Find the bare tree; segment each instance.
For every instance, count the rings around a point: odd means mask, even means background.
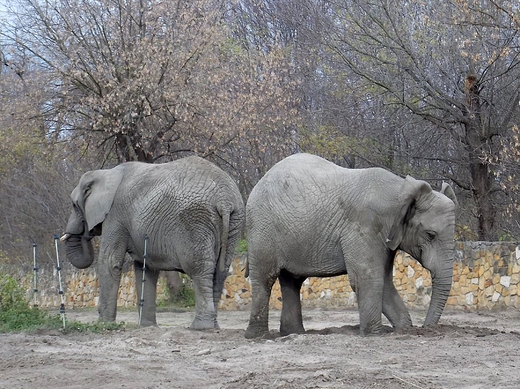
[[[478,239],[486,240],[497,238],[495,223],[501,189],[494,164],[500,153],[500,139],[510,131],[513,121],[518,120],[520,89],[520,66],[518,46],[518,29],[511,15],[509,1],[455,2],[412,2],[404,0],[379,0],[371,1],[345,0],[320,2],[329,6],[322,16],[323,45],[334,55],[328,56],[330,81],[329,106],[345,112],[342,117],[350,115],[345,122],[354,124],[345,129],[338,121],[328,120],[330,124],[356,141],[355,145],[369,163],[390,163],[390,168],[400,172],[417,171],[432,180],[451,180],[459,186],[461,195],[469,193],[474,206],[467,205],[465,219],[475,219]],[[370,133],[358,129],[367,123],[372,123]],[[379,154],[388,157],[370,161]],[[341,96],[337,92],[341,90],[349,90]]]
[[[273,106],[282,109],[287,97],[280,88],[285,81],[271,71],[277,59],[275,55],[263,56],[241,50],[231,40],[223,18],[228,9],[225,1],[178,1],[102,0],[93,2],[88,0],[22,0],[24,7],[13,8],[17,22],[10,25],[3,35],[39,60],[55,78],[55,92],[45,114],[48,130],[59,132],[57,138],[74,134],[82,138],[89,146],[102,147],[105,157],[116,154],[119,161],[136,160],[151,162],[163,159],[175,159],[190,152],[209,157],[218,154],[227,161],[226,146],[256,127],[283,124],[278,118],[261,114]]]
[[[32,211],[36,203],[46,206],[36,194],[59,192],[55,202],[68,207],[68,196],[79,172],[72,168],[72,160],[98,155],[97,162],[84,164],[87,170],[130,160],[153,162],[167,161],[194,153],[213,160],[237,178],[245,198],[264,171],[265,155],[277,156],[266,163],[275,163],[294,142],[292,137],[294,113],[292,106],[290,67],[285,66],[286,56],[283,48],[274,47],[268,53],[235,41],[225,18],[230,10],[230,2],[215,0],[211,1],[73,0],[8,0],[10,16],[0,32],[0,36],[7,49],[11,74],[22,84],[24,72],[35,68],[42,76],[39,87],[26,85],[28,94],[43,90],[44,98],[26,103],[40,132],[35,142],[37,160],[45,147],[61,151],[49,163],[49,170],[35,169],[25,176],[10,173],[2,182],[10,212],[0,212],[0,216],[16,227],[7,233],[13,240],[20,234],[52,225],[59,231],[67,219],[45,217],[41,214],[32,214],[33,222],[20,227],[22,213]],[[17,112],[15,120],[27,126],[27,114]],[[9,117],[7,110],[0,113],[0,119]],[[0,137],[11,135],[0,128]],[[23,136],[14,126],[10,132]],[[59,166],[61,156],[68,166]],[[11,228],[6,224],[0,233]]]
[[[72,187],[72,182],[80,178],[74,161],[70,159],[65,145],[55,145],[46,138],[42,119],[39,108],[45,104],[46,98],[43,75],[33,69],[14,66],[12,53],[6,52],[2,64],[3,69],[0,73],[0,233],[0,262],[5,260],[31,267],[32,243],[38,244],[40,255],[40,263],[49,261],[54,258],[53,249],[53,234],[62,233],[61,228],[66,222],[69,211],[69,194]]]

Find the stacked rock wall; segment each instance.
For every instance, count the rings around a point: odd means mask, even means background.
[[[520,308],[518,289],[520,281],[520,248],[516,243],[488,242],[456,242],[456,255],[453,272],[453,285],[447,304],[448,308],[471,310],[488,310],[512,308]],[[399,252],[394,261],[394,283],[408,308],[426,309],[430,301],[432,282],[429,272],[410,256]],[[301,299],[303,307],[356,307],[356,297],[348,281],[348,275],[329,278],[310,278],[305,281],[301,290]],[[99,294],[99,284],[95,269],[76,270],[66,263],[62,268],[67,309],[96,306]],[[248,309],[251,302],[251,287],[248,279],[244,278],[245,266],[245,255],[235,259],[230,269],[230,274],[225,283],[219,309],[226,310]],[[36,304],[44,308],[59,307],[60,301],[58,290],[56,269],[46,267],[38,270],[39,287],[35,297]],[[128,266],[122,277],[119,293],[118,306],[135,306],[137,301],[133,270]],[[17,277],[26,286],[29,299],[33,300],[32,272],[3,266],[3,270]],[[281,309],[281,295],[278,281],[273,288],[270,302],[271,308]],[[158,287],[158,300],[168,300],[166,281],[161,275]]]

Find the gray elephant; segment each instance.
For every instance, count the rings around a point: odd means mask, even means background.
[[[141,319],[141,325],[156,325],[156,285],[160,270],[173,270],[186,273],[193,281],[196,301],[195,316],[191,328],[196,329],[218,328],[217,317],[218,304],[244,218],[244,206],[238,187],[229,175],[213,164],[201,158],[194,156],[163,164],[149,164],[137,162],[126,162],[112,169],[91,171],[84,174],[71,194],[73,209],[63,237],[67,259],[77,268],[85,268],[93,264],[93,251],[91,237],[101,235],[98,263],[98,273],[100,285],[99,312],[101,321],[115,321],[116,315],[118,290],[125,254],[129,253],[134,261],[137,295],[141,297],[142,281],[142,267],[145,241],[148,237],[144,298]]]
[[[381,168],[355,169],[342,168],[322,158],[307,154],[296,154],[281,161],[271,168],[252,190],[246,206],[246,219],[248,239],[248,268],[252,289],[252,304],[249,325],[245,334],[247,338],[262,336],[268,332],[268,305],[272,286],[278,277],[283,299],[280,329],[281,335],[304,332],[299,289],[307,276],[327,277],[347,274],[357,297],[360,317],[360,334],[380,333],[383,313],[397,330],[412,326],[409,313],[393,284],[392,268],[396,250],[400,249],[410,254],[432,273],[432,296],[424,325],[432,325],[438,322],[451,289],[454,254],[454,234],[456,199],[453,190],[445,183],[441,192],[433,191],[428,183],[411,177],[401,178]]]

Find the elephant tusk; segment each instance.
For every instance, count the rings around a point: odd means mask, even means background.
[[[60,241],[64,242],[65,241],[70,238],[71,234],[67,233],[65,233],[62,237],[61,235]]]

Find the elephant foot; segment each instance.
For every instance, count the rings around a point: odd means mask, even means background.
[[[382,330],[382,323],[378,324],[367,326],[360,325],[360,335],[363,336],[380,335]]]
[[[407,323],[399,325],[394,325],[393,327],[395,332],[401,333],[405,333],[411,330],[413,326],[411,321],[408,323]]]
[[[145,320],[141,320],[140,326],[143,327],[145,327],[158,326],[156,322],[156,321]]]
[[[292,334],[303,334],[306,332],[303,326],[304,325],[297,325],[293,326],[283,325],[284,326],[280,326],[280,334],[282,337],[285,336]]]
[[[108,318],[100,316],[99,315],[98,320],[99,322],[106,323],[112,323],[116,322],[116,318],[114,317],[113,319],[112,317]]]
[[[195,330],[207,330],[220,329],[220,328],[216,319],[201,319],[196,317],[192,323],[190,327],[190,329]]]
[[[250,324],[246,330],[245,334],[245,338],[248,339],[260,338],[263,337],[269,333],[269,332],[267,327],[263,327],[252,325]]]

